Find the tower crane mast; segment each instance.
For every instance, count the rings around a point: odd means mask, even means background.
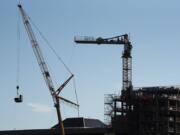
[[[122,86],[122,95],[127,98],[129,98],[130,95],[132,90],[132,58],[131,54],[132,46],[130,41],[129,40],[128,34],[124,34],[124,35],[117,36],[109,38],[100,38],[102,37],[97,38],[85,36],[84,37],[80,37],[76,36],[74,39],[74,40],[76,43],[85,44],[94,44],[101,45],[105,44],[114,45],[124,45],[124,50],[122,56],[122,61],[123,65],[122,70],[123,76],[122,81],[123,79]]]
[[[63,98],[59,96],[60,91],[62,90],[74,75],[72,74],[65,83],[58,88],[60,89],[55,90],[55,88],[53,84],[53,82],[51,78],[50,74],[42,53],[37,41],[34,33],[33,32],[32,28],[30,24],[29,19],[21,5],[19,3],[18,7],[22,16],[22,17],[26,31],[28,35],[30,41],[33,49],[33,51],[37,59],[37,61],[41,70],[42,73],[47,86],[53,99],[54,105],[55,106],[58,118],[58,120],[60,127],[60,135],[65,135],[64,127],[61,116],[60,107],[60,99],[65,100],[67,102],[72,103],[72,102]],[[75,104],[73,104],[77,106],[79,105]]]

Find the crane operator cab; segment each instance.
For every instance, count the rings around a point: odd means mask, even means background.
[[[19,86],[16,87],[17,91],[17,95],[14,99],[14,100],[16,103],[20,103],[23,102],[23,97],[20,93],[19,95]]]

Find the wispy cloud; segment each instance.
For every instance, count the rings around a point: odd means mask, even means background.
[[[28,103],[27,105],[32,108],[32,111],[35,112],[47,113],[52,112],[52,109],[46,105],[44,105],[37,103]]]

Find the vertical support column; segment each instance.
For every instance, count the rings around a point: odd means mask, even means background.
[[[130,42],[127,42],[128,43],[124,45],[124,50],[122,56],[122,62],[123,68],[122,66],[123,70],[122,68],[123,79],[122,77],[123,83],[122,94],[125,94],[125,97],[128,98],[129,98],[132,90],[132,59],[131,52],[132,46]],[[128,41],[128,37],[126,37],[124,38]]]
[[[117,101],[118,100],[114,99],[114,118],[116,118],[117,114]]]
[[[159,106],[158,99],[158,95],[156,92],[155,99],[155,104],[156,108],[155,106],[156,110],[156,111],[152,113],[155,113],[155,119],[156,131],[156,135],[159,135]]]
[[[122,100],[121,105],[122,110],[121,115],[124,116],[124,100],[123,102]]]
[[[122,69],[123,73],[123,89],[124,91],[128,91],[128,88],[130,88],[132,84],[131,79],[132,81],[132,66],[131,62],[132,64],[132,59],[131,58],[127,58],[123,56],[122,61],[123,59],[123,71]]]

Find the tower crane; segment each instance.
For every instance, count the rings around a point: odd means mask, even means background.
[[[40,69],[42,73],[47,86],[52,97],[53,98],[54,106],[56,109],[58,120],[60,127],[60,135],[65,135],[64,126],[62,120],[60,109],[60,100],[64,100],[66,102],[76,106],[79,107],[79,105],[59,96],[59,94],[62,90],[68,83],[73,77],[75,75],[71,74],[71,75],[56,91],[52,81],[51,76],[48,70],[48,68],[43,56],[42,52],[36,39],[35,35],[33,31],[27,15],[22,7],[21,3],[20,5],[19,3],[18,7],[20,11],[23,21],[25,28],[32,46],[33,50],[34,53],[37,59],[37,61],[39,65]]]
[[[101,37],[97,38],[85,36],[84,37],[80,36],[81,37],[77,36],[74,39],[74,40],[76,43],[85,44],[94,44],[101,45],[105,44],[114,45],[124,45],[124,50],[122,56],[122,64],[123,62],[122,71],[123,75],[122,82],[122,94],[123,98],[127,99],[130,98],[131,93],[132,89],[132,58],[131,54],[132,46],[130,41],[129,40],[128,34],[124,34],[124,35],[117,36],[109,38],[103,38]]]

